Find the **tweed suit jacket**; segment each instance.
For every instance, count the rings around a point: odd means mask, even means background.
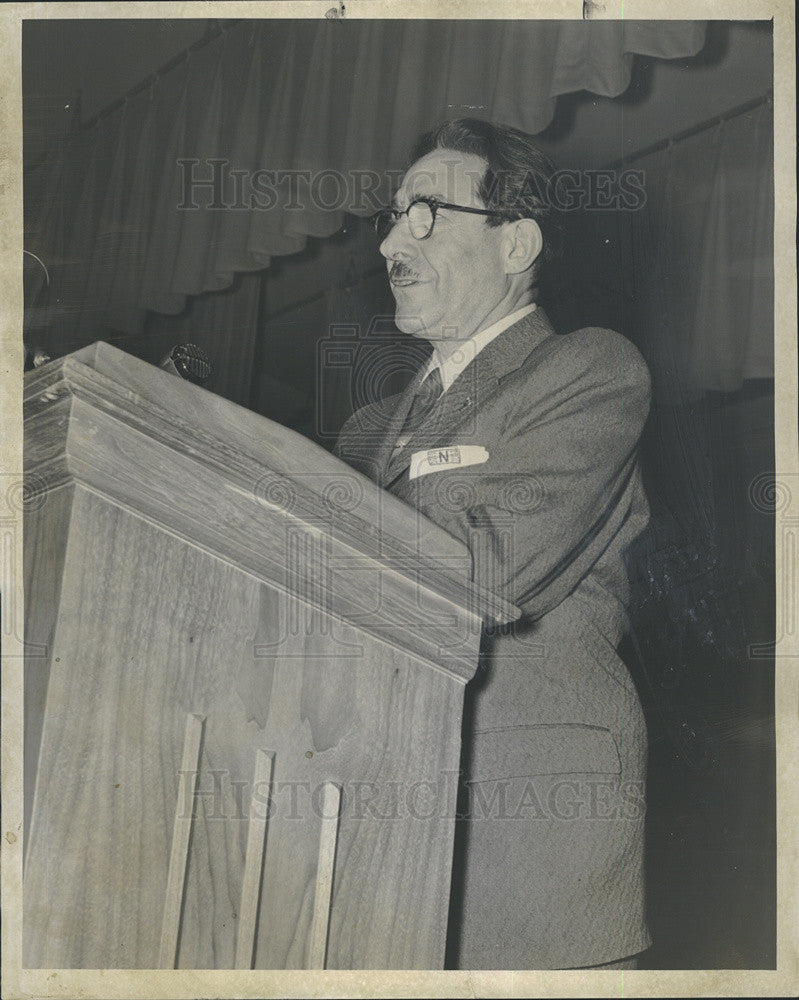
[[[637,446],[649,408],[649,373],[637,350],[621,335],[595,327],[557,336],[540,307],[489,342],[441,397],[429,419],[395,455],[393,449],[423,372],[399,395],[356,411],[340,432],[337,454],[469,545],[474,580],[522,608],[521,621],[485,630],[477,676],[467,687],[463,764],[464,792],[456,845],[451,932],[460,968],[568,968],[612,962],[641,952],[650,942],[645,922],[643,856],[646,732],[636,690],[615,650],[626,628],[627,579],[623,551],[647,524],[648,510],[637,463]]]

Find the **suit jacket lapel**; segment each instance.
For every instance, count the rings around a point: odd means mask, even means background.
[[[435,447],[444,442],[458,426],[466,420],[498,390],[501,379],[521,366],[534,348],[555,333],[544,311],[539,307],[500,334],[482,350],[441,397],[432,412],[428,424],[413,434],[403,448],[392,458],[393,450],[412,401],[427,366],[422,368],[401,398],[380,453],[381,485],[388,487],[408,468],[414,451]]]

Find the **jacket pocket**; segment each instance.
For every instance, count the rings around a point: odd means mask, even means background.
[[[469,780],[481,781],[505,778],[578,773],[621,774],[621,763],[617,747],[611,731],[606,728],[577,723],[558,723],[493,729],[474,732]]]

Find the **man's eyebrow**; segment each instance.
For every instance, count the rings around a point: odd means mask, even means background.
[[[446,196],[438,192],[431,192],[433,193],[415,194],[408,199],[408,204],[417,200],[428,200],[440,202],[446,202],[447,200]],[[398,200],[398,196],[394,195],[391,202],[392,207],[399,210]]]

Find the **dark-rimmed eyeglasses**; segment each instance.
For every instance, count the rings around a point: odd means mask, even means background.
[[[427,239],[432,233],[438,209],[445,209],[486,216],[500,216],[506,213],[495,210],[481,209],[444,202],[433,198],[420,197],[411,201],[405,211],[390,207],[382,209],[370,217],[380,244],[386,238],[402,215],[407,215],[410,234],[417,240]]]

